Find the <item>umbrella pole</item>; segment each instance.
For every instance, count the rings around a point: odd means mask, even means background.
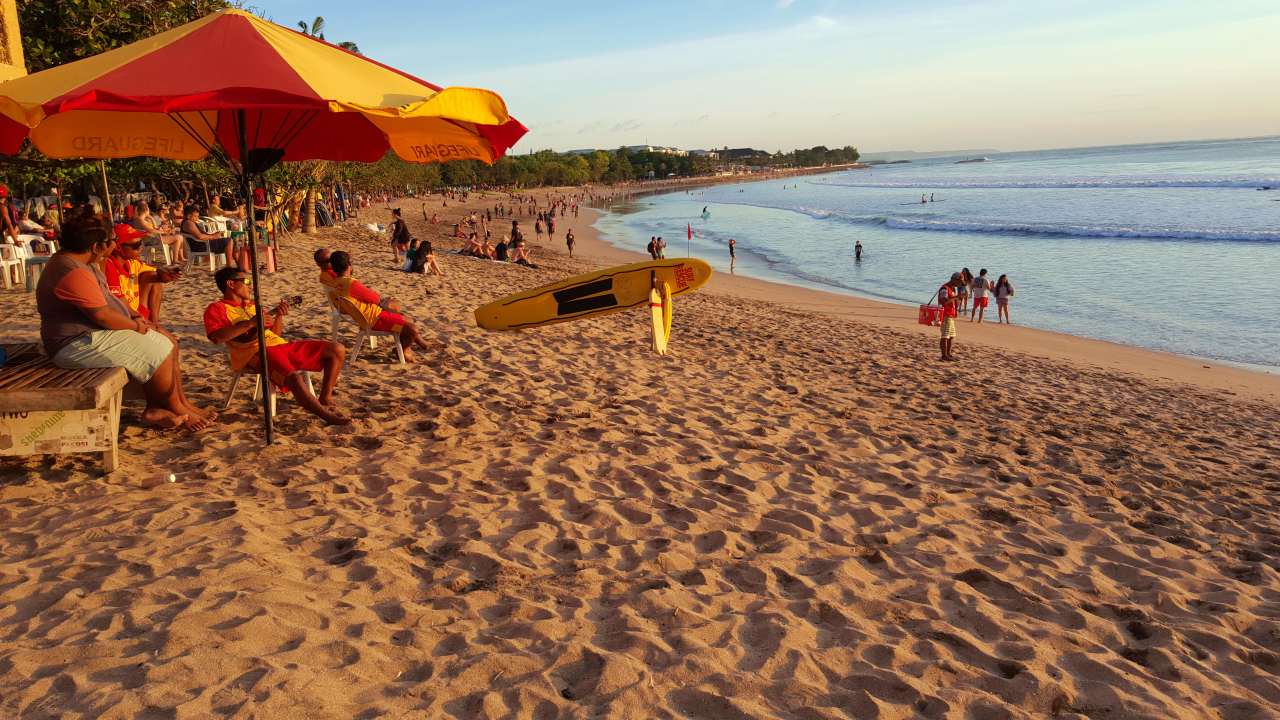
[[[105,164],[105,160],[100,160],[100,165],[102,180],[105,206],[107,217],[109,222],[114,223],[114,215],[111,202],[109,186]]]
[[[270,399],[272,394],[265,337],[266,331],[264,319],[264,311],[261,300],[255,235],[256,223],[251,220],[247,225],[247,236],[253,285],[253,295],[255,307],[256,329],[259,346],[259,358],[261,374],[263,413],[265,436],[265,442],[269,445],[273,443],[273,422]],[[242,193],[250,207],[252,202],[252,183],[247,167],[247,146],[245,110],[236,110],[237,117],[240,166],[239,179]]]

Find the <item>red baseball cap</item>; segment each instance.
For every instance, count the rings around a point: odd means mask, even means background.
[[[146,237],[147,233],[139,230],[128,224],[121,223],[114,226],[114,233],[117,242],[126,242],[141,238]]]

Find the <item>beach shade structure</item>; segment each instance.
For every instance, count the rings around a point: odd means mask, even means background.
[[[281,161],[323,160],[377,162],[390,151],[409,162],[426,163],[470,159],[492,164],[523,136],[527,129],[508,114],[503,98],[488,89],[439,87],[386,65],[232,8],[102,54],[0,84],[0,153],[17,154],[27,139],[47,157],[104,159],[149,156],[178,160],[219,159],[237,175],[244,198],[250,198],[253,179]],[[261,308],[254,223],[247,224],[255,302]],[[263,382],[269,382],[262,313],[257,314]],[[263,413],[267,443],[272,441],[272,415],[264,392]]]

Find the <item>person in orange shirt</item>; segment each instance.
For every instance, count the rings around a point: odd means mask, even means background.
[[[159,323],[160,309],[163,293],[163,284],[179,279],[182,275],[178,270],[158,269],[141,261],[140,252],[146,233],[126,224],[118,224],[113,227],[116,240],[114,251],[101,264],[110,292],[142,317],[154,323]]]
[[[325,277],[322,272],[322,281],[337,301],[337,306],[363,326],[379,331],[399,333],[406,362],[413,362],[413,357],[409,349],[415,346],[424,350],[430,349],[413,323],[400,314],[400,305],[390,298],[384,298],[351,277],[351,264],[349,253],[338,251],[329,255],[329,269],[335,277],[330,283],[325,283]]]
[[[302,407],[330,424],[347,425],[351,420],[334,409],[332,397],[335,386],[345,360],[345,348],[328,340],[287,341],[278,335],[283,331],[283,318],[287,314],[288,304],[283,302],[275,309],[265,335],[270,379],[273,385],[286,392],[291,392]],[[259,344],[256,333],[256,310],[245,272],[236,266],[220,268],[213,278],[223,298],[207,306],[204,315],[206,334],[211,342],[226,345],[229,351],[232,370],[260,372]],[[323,372],[319,398],[312,394],[304,380],[302,372]]]

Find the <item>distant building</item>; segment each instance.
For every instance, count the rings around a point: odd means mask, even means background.
[[[624,146],[629,152],[645,152],[678,156],[686,156],[690,153],[687,151],[672,147],[645,145]]]
[[[705,157],[711,159],[718,159],[720,155],[719,151],[698,149],[699,150],[694,150],[688,151],[688,154],[695,157]]]

